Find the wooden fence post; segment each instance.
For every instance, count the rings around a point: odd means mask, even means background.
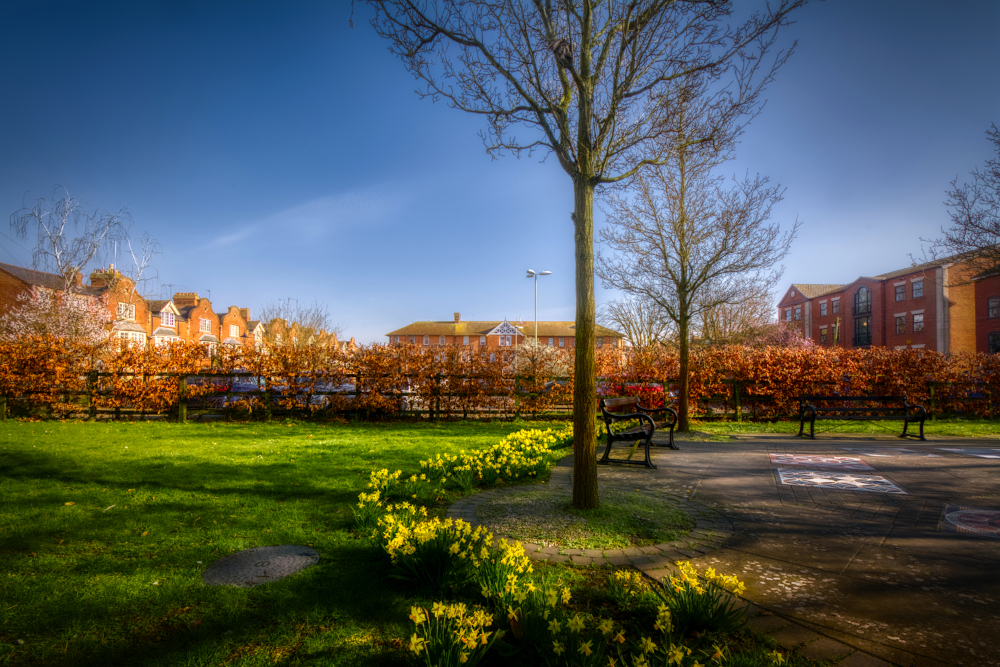
[[[440,405],[441,391],[440,386],[441,374],[437,373],[435,376],[435,397],[434,420],[436,422],[440,421]]]
[[[520,376],[515,375],[514,400],[514,412],[515,420],[520,420]]]
[[[272,405],[272,393],[270,387],[270,381],[266,379],[265,384],[264,397],[265,407],[264,405],[266,422],[271,423],[273,414]]]
[[[98,376],[97,371],[90,371],[88,374],[88,378],[87,382],[89,395],[88,396],[88,421],[92,422],[96,420],[97,407],[95,402],[95,398],[97,390]]]
[[[188,405],[187,400],[187,377],[182,375],[178,379],[178,393],[179,397],[178,408],[178,422],[181,424],[185,424],[187,420],[187,409]]]

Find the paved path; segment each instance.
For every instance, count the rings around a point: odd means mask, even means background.
[[[927,442],[881,437],[824,435],[814,441],[785,435],[744,436],[724,442],[680,440],[681,451],[657,449],[653,457],[658,469],[599,466],[599,484],[668,494],[684,499],[702,521],[687,541],[627,552],[575,552],[526,544],[536,560],[572,560],[580,564],[632,565],[658,578],[667,575],[669,562],[682,558],[740,576],[748,585],[746,597],[755,604],[751,626],[808,657],[836,661],[844,667],[893,664],[911,667],[938,665],[1000,665],[1000,540],[950,531],[944,518],[946,507],[971,528],[987,532],[1000,530],[1000,440],[936,439]],[[490,496],[478,494],[451,508],[450,515],[474,518],[475,506]],[[554,470],[552,484],[571,484],[571,457]],[[989,508],[998,514],[977,514],[958,507]]]

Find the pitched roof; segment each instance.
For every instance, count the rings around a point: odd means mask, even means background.
[[[61,290],[64,285],[63,278],[59,275],[3,263],[0,263],[0,268],[10,274],[22,281],[30,285],[55,290]],[[95,291],[88,286],[82,286],[82,289],[78,288],[81,293],[94,295]]]
[[[485,336],[504,321],[464,321],[457,323],[450,321],[418,321],[386,334],[388,336],[428,335],[435,336],[445,335],[450,336],[462,336],[466,335]],[[576,336],[575,322],[538,321],[538,337],[559,337]],[[597,324],[595,335],[605,337],[622,337],[624,335]],[[534,335],[534,320],[517,327],[525,335]]]
[[[805,298],[814,298],[832,292],[836,291],[845,286],[840,284],[792,284],[792,287],[799,291]]]

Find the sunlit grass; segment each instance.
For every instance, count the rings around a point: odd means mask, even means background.
[[[9,422],[0,423],[0,664],[89,665],[253,665],[287,661],[317,664],[376,664],[399,661],[406,618],[404,594],[382,577],[385,566],[376,550],[351,535],[353,516],[350,508],[374,467],[417,471],[420,459],[437,452],[455,453],[491,445],[524,424],[498,423],[411,423],[328,426],[319,425]],[[284,580],[251,589],[204,586],[200,574],[213,560],[245,548],[282,544],[309,544],[321,553],[322,563]]]
[[[925,422],[925,433],[926,437],[939,436],[983,438],[1000,438],[1000,421],[986,420],[937,419],[933,421],[929,420]],[[799,430],[799,422],[795,420],[771,422],[691,421],[691,429],[712,434],[725,435],[767,433],[782,433],[797,434]],[[849,433],[883,435],[899,435],[902,431],[902,422],[890,420],[876,421],[825,420],[818,419],[815,426],[816,433]],[[919,433],[919,425],[910,424],[907,430],[911,433]]]

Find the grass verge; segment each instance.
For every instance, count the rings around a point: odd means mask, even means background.
[[[521,492],[505,494],[479,506],[476,516],[496,534],[546,546],[559,546],[578,549],[621,549],[669,542],[686,534],[695,527],[695,521],[676,502],[665,496],[608,490],[601,491],[601,508],[593,510],[574,509],[565,493],[554,487],[535,487]]]

